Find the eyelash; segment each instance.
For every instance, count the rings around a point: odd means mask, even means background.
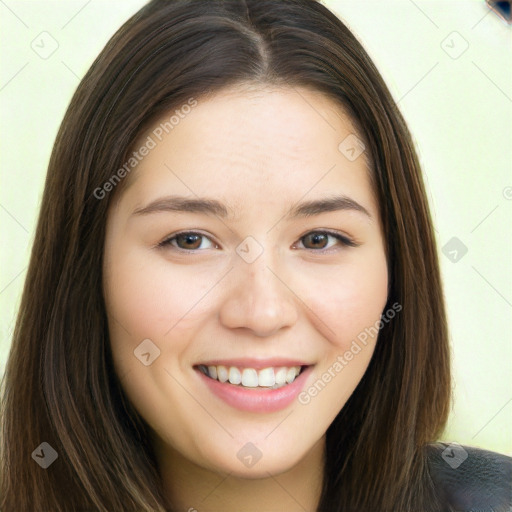
[[[180,252],[193,253],[201,251],[205,249],[183,249],[172,245],[172,241],[183,235],[199,235],[200,237],[209,238],[209,237],[199,232],[189,231],[183,231],[172,235],[172,236],[165,239],[156,246],[160,248],[171,248]],[[343,246],[350,247],[355,247],[359,245],[348,237],[337,232],[325,230],[320,230],[316,231],[312,231],[302,236],[299,240],[300,241],[309,235],[318,234],[330,236],[338,240]],[[331,253],[332,247],[328,249],[307,249],[305,250],[317,253]]]

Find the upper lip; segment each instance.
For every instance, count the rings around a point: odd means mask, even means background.
[[[306,366],[310,366],[311,363],[308,363],[300,360],[289,358],[273,358],[265,359],[243,358],[239,358],[235,359],[220,359],[210,360],[198,363],[196,366],[202,365],[205,366],[217,366],[236,367],[247,368],[262,369],[270,367],[283,367]]]

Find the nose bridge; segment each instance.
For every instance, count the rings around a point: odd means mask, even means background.
[[[237,248],[238,254],[232,274],[232,279],[228,294],[221,307],[220,318],[225,326],[231,328],[245,328],[249,329],[258,336],[268,336],[282,328],[293,324],[297,318],[296,306],[293,300],[293,295],[289,288],[282,282],[283,278],[278,276],[280,266],[277,253],[270,248],[270,238],[266,237],[265,242],[259,242],[249,236]]]
[[[276,264],[276,255],[272,253],[270,248],[266,247],[254,261],[248,262],[244,260],[238,262],[237,267],[240,276],[241,282],[247,286],[248,290],[257,295],[268,295],[267,299],[271,299],[276,293],[279,294],[283,291],[278,289],[278,284],[282,285],[276,277],[274,273],[271,269],[278,267]]]

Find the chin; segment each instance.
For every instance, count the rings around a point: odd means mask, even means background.
[[[250,443],[241,443],[243,448],[238,448],[238,442],[236,449],[225,451],[221,454],[217,453],[213,453],[206,457],[206,463],[205,467],[211,471],[224,474],[229,474],[233,477],[245,479],[256,479],[267,478],[271,475],[274,476],[288,471],[298,464],[305,455],[308,450],[304,450],[304,456],[295,449],[291,450],[281,444],[283,449],[276,451],[275,446],[270,446],[259,448]]]
[[[284,453],[282,459],[277,459],[273,456],[271,460],[264,461],[263,457],[251,467],[246,467],[236,459],[238,463],[234,463],[231,461],[223,461],[226,463],[210,468],[210,469],[219,473],[229,473],[231,477],[249,480],[254,480],[268,478],[271,476],[276,476],[292,469],[297,462],[297,461],[290,461]]]

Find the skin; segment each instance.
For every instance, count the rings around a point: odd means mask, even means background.
[[[337,146],[356,131],[339,105],[320,93],[302,88],[230,89],[201,100],[143,159],[129,176],[127,186],[112,205],[107,220],[104,266],[104,289],[115,368],[126,395],[150,427],[166,495],[176,510],[193,512],[313,511],[319,502],[326,431],[363,376],[375,347],[376,337],[369,337],[365,346],[337,373],[332,366],[362,331],[378,322],[386,304],[388,285],[385,245],[377,205],[370,182],[365,154],[351,162]],[[332,379],[306,404],[295,401],[284,410],[270,413],[240,412],[210,393],[192,366],[212,358],[296,356],[315,366],[304,388],[308,389],[330,369]],[[212,197],[229,206],[233,219],[195,213],[166,211],[137,216],[133,211],[169,194]],[[346,195],[364,207],[370,216],[355,210],[339,210],[292,220],[284,216],[298,202],[328,197],[334,193]],[[254,237],[264,252],[250,264],[243,260],[235,250],[247,236]],[[151,339],[161,354],[147,367],[133,353],[144,339]],[[250,441],[261,451],[261,460],[247,468],[236,455]],[[331,236],[315,241],[305,235],[322,230],[338,231],[359,244],[355,247],[346,246]],[[205,235],[196,242],[176,238],[169,247],[157,247],[159,243],[182,230]],[[143,143],[159,122],[141,136],[135,147]]]

